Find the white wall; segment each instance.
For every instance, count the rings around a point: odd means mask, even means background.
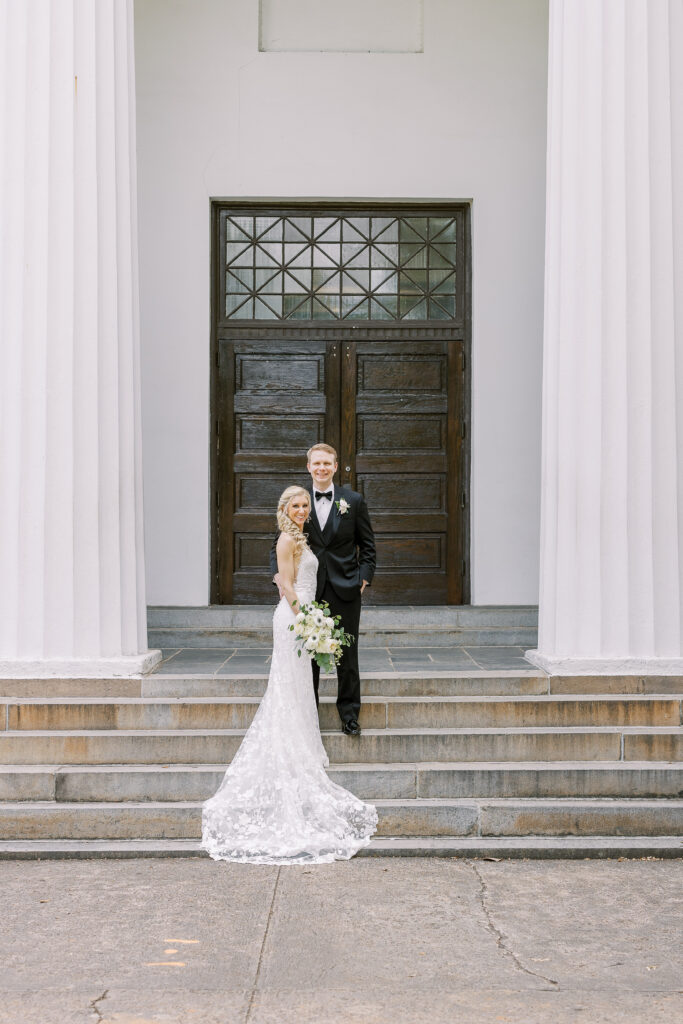
[[[535,604],[537,597],[546,89],[547,0],[424,0],[424,53],[259,53],[256,0],[136,0],[136,32],[147,590],[149,604],[206,605],[209,592],[209,420],[210,262],[209,201],[211,197],[346,197],[472,199],[473,258],[472,601],[478,604]]]

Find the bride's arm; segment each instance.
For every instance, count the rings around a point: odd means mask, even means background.
[[[295,569],[294,560],[295,543],[293,538],[282,532],[278,539],[276,548],[278,572],[280,577],[281,592],[296,613],[299,609],[298,598],[294,590]]]

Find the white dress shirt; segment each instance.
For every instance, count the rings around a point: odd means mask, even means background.
[[[314,485],[314,490],[313,499],[315,506],[315,511],[321,531],[325,528],[331,510],[334,497],[334,483],[324,491],[333,490],[332,499],[322,498],[319,499],[315,497],[316,491],[323,490]]]

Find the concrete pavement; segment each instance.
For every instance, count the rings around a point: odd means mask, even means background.
[[[679,861],[563,861],[359,860],[316,867],[277,868],[216,864],[207,860],[0,862],[1,977],[0,1024],[356,1024],[546,1024],[670,1023],[683,1017],[681,934],[683,864]]]

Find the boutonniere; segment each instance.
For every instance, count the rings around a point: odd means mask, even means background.
[[[350,506],[346,500],[342,498],[338,501],[334,502],[337,508],[340,515],[346,514]]]

